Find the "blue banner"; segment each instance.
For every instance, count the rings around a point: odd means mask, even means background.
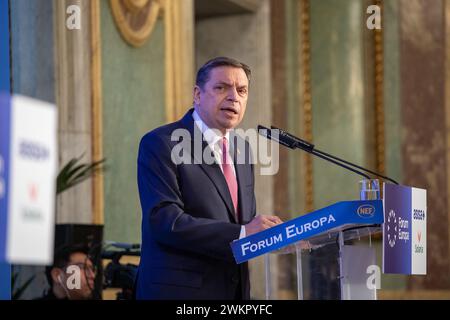
[[[388,273],[411,274],[411,243],[410,239],[411,231],[411,216],[412,192],[410,187],[386,184],[384,193],[385,197],[386,218],[386,222],[384,226],[384,237],[383,272]]]
[[[0,91],[0,95],[6,97],[5,99],[2,97],[0,103],[0,194],[0,300],[5,299],[10,299],[11,295],[11,284],[10,265],[4,262],[4,257],[6,241],[7,209],[7,189],[6,184],[8,180],[9,165],[8,150],[9,146],[10,118],[10,101],[9,97],[10,91],[10,54],[9,9],[9,0],[0,0]]]
[[[9,45],[10,41],[9,32],[9,5],[8,0],[0,0],[0,66],[1,70],[0,75],[0,92],[5,92],[10,93],[10,54]]]
[[[371,200],[369,201],[350,201],[340,202],[286,222],[279,225],[233,242],[231,244],[232,249],[235,259],[238,264],[297,242],[342,226],[349,225],[353,226],[356,225],[379,224],[383,223],[383,205],[381,200]]]

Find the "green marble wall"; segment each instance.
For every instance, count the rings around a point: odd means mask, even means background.
[[[365,72],[366,64],[371,62],[364,60],[364,37],[371,33],[364,35],[366,0],[337,1],[329,0],[320,1],[310,1],[311,33],[311,68],[313,119],[313,141],[319,149],[341,157],[355,163],[367,166],[373,155],[365,146],[372,138],[365,136],[372,130],[365,130],[365,126],[373,125],[370,119],[366,118],[365,105],[374,99],[364,89],[367,79]],[[400,72],[398,4],[397,0],[389,0],[384,2],[383,26],[384,30],[384,85],[386,160],[386,174],[400,181],[402,180],[401,151]],[[359,176],[316,158],[313,163],[314,169],[314,206],[320,208],[337,201],[357,198]],[[382,289],[399,290],[406,288],[406,277],[401,275],[392,275],[382,274]],[[301,204],[295,201],[295,194],[303,193],[295,183],[289,182],[293,201],[290,206],[301,208]],[[298,115],[298,107],[289,110],[293,120],[291,130],[299,130],[301,124],[295,125]],[[382,259],[381,239],[375,243],[378,263],[381,267]],[[291,172],[301,172],[301,168],[294,166]],[[293,97],[289,105],[296,105]],[[294,159],[290,162],[299,161]]]
[[[400,39],[399,30],[399,5],[397,0],[385,0],[384,5],[384,86],[385,122],[386,158],[386,174],[401,183],[403,177],[402,173],[401,142],[401,113],[400,84],[400,54],[399,43]]]
[[[365,24],[363,17],[363,1],[359,0],[336,1],[332,0],[323,0],[319,1],[310,1],[311,27],[311,72],[313,123],[313,140],[318,149],[332,154],[358,164],[364,165],[366,160],[364,152],[365,138],[364,103],[364,60],[363,35]],[[359,176],[320,159],[315,158],[313,163],[314,177],[314,204],[317,209],[338,201],[358,199],[358,186]]]
[[[399,5],[397,0],[384,0],[384,17],[383,21],[384,41],[384,97],[385,119],[386,175],[401,183],[402,179],[401,135],[401,110],[400,87],[400,48],[399,19]],[[394,290],[405,289],[406,287],[407,276],[388,274],[382,274],[381,283],[382,289]],[[377,249],[377,261],[382,261],[382,244],[380,239]]]
[[[109,240],[135,243],[140,242],[141,212],[137,186],[137,168],[136,164],[138,147],[140,139],[146,132],[164,123],[165,119],[164,76],[164,30],[162,20],[158,20],[151,37],[143,47],[135,48],[128,45],[121,37],[116,27],[110,10],[109,1],[102,0],[101,5],[102,72],[103,86],[103,141],[104,155],[107,159],[107,170],[104,177],[105,225],[104,239]]]
[[[53,21],[53,2],[45,0],[37,0],[33,1],[25,0],[10,1],[11,27],[11,72],[12,78],[11,85],[13,93],[24,95],[52,103],[55,103],[54,43],[53,34],[54,30]]]
[[[366,167],[372,154],[368,154],[364,144],[371,140],[366,136],[365,125],[371,125],[364,111],[366,101],[373,99],[364,93],[365,73],[364,48],[365,8],[366,2],[362,0],[336,1],[331,0],[311,1],[311,65],[313,112],[313,130],[314,142],[317,148]],[[399,181],[402,180],[401,151],[400,73],[398,4],[397,0],[384,1],[383,29],[384,33],[384,96],[385,120],[386,174]],[[314,204],[317,209],[338,201],[358,198],[358,186],[359,176],[316,158],[313,163],[314,169]],[[404,289],[406,284],[406,276],[382,274],[382,289]],[[378,263],[382,263],[381,239],[375,242]]]

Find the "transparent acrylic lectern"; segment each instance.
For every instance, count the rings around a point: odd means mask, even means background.
[[[368,271],[377,265],[375,248],[372,244],[372,237],[381,234],[381,226],[365,225],[347,225],[347,226],[328,231],[264,255],[265,277],[265,299],[272,299],[277,298],[272,287],[273,277],[284,271],[279,269],[278,273],[272,273],[273,259],[277,259],[281,255],[291,255],[290,261],[294,262],[297,287],[297,299],[301,300],[306,299],[360,299],[369,300],[376,299],[376,286],[368,285]]]

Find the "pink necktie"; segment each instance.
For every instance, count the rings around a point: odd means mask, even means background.
[[[222,142],[222,165],[223,173],[227,182],[230,193],[236,214],[238,219],[238,188],[236,176],[233,172],[230,156],[228,152],[228,142],[226,138],[227,137],[223,137]]]

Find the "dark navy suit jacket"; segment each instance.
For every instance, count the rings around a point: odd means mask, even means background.
[[[176,164],[171,158],[172,148],[183,140],[170,141],[175,129],[185,129],[191,136],[202,135],[192,117],[193,108],[181,120],[158,128],[146,134],[140,142],[138,161],[138,183],[142,212],[142,248],[136,288],[136,299],[234,299],[238,296],[244,299],[250,299],[250,289],[247,263],[237,265],[231,251],[230,243],[239,238],[242,224],[250,222],[256,214],[256,206],[254,192],[254,177],[253,166],[250,162],[251,152],[248,143],[235,135],[229,137],[238,141],[237,147],[230,147],[230,152],[234,155],[236,176],[238,181],[239,209],[239,221],[237,221],[227,183],[218,164],[206,164],[193,153],[193,138],[184,140],[184,146],[188,145],[192,148],[182,155],[190,159],[191,163]],[[207,152],[211,152],[206,142],[202,140],[201,147]],[[202,163],[195,165],[195,160]],[[237,161],[238,156],[242,161]]]

